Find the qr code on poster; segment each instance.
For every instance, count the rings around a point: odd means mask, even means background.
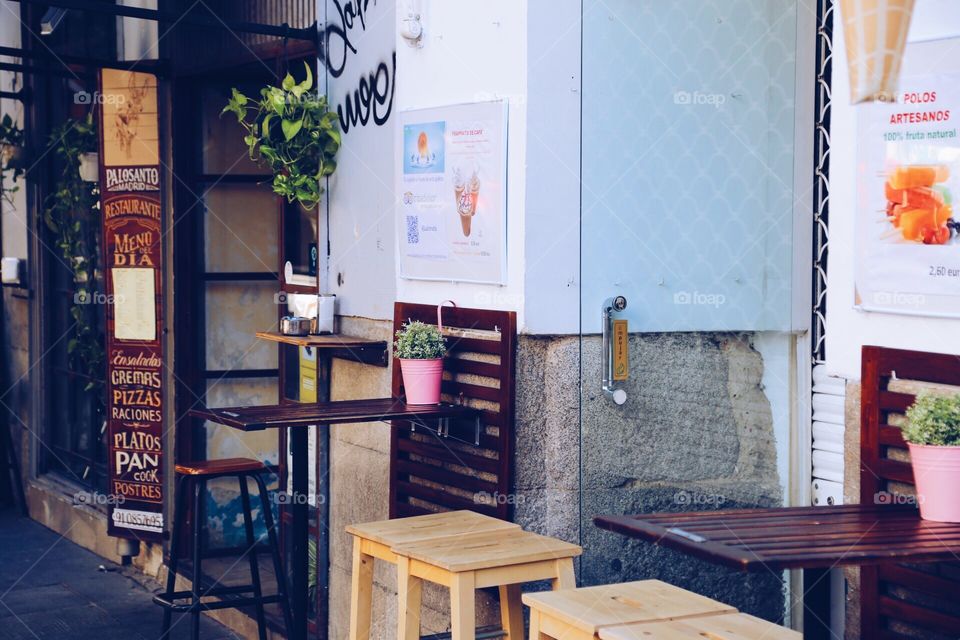
[[[406,229],[407,243],[412,245],[419,244],[420,240],[419,227],[419,220],[418,216],[412,215],[408,215],[406,218]]]

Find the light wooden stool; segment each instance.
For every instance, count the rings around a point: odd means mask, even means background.
[[[681,619],[699,616],[736,613],[735,608],[658,580],[647,580],[635,582],[591,587],[555,592],[529,593],[522,596],[523,603],[530,607],[530,640],[549,638],[564,640],[592,640],[603,637],[600,633],[602,629],[637,623]]]
[[[368,640],[371,626],[374,558],[397,565],[397,555],[391,550],[395,545],[412,544],[486,532],[520,530],[519,525],[470,511],[454,511],[353,525],[346,527],[347,532],[354,536],[353,549],[350,626],[350,640]]]
[[[801,640],[803,634],[743,613],[730,613],[668,621],[602,628],[599,633],[600,640],[704,640],[708,638],[712,640]]]
[[[509,530],[477,534],[450,539],[394,546],[393,551],[397,556],[399,612],[398,636],[400,640],[419,640],[422,582],[426,581],[446,586],[451,590],[452,640],[474,640],[476,631],[475,606],[475,592],[478,588],[499,587],[502,624],[509,640],[524,640],[524,630],[521,599],[521,583],[550,579],[554,590],[576,588],[573,559],[583,551],[579,546],[552,538],[521,530]]]

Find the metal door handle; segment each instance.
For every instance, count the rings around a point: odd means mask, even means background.
[[[614,343],[612,335],[613,331],[612,323],[613,313],[623,311],[627,305],[627,300],[623,295],[605,299],[602,306],[602,388],[605,396],[611,399],[618,405],[624,404],[627,399],[626,391],[617,387],[614,378]]]

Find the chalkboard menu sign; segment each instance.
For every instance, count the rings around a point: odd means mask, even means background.
[[[100,181],[106,294],[109,478],[112,499],[108,533],[114,536],[147,540],[160,540],[163,533],[163,422],[164,408],[162,328],[162,251],[163,211],[160,178],[157,78],[150,74],[102,68],[98,101],[100,124]]]

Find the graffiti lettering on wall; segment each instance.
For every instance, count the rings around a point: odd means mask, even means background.
[[[389,119],[394,101],[396,69],[396,53],[394,50],[389,60],[380,60],[372,70],[360,72],[356,87],[348,91],[336,106],[342,132],[346,133],[353,127],[366,125],[372,122],[378,126],[384,125]],[[377,0],[330,0],[336,14],[326,27],[325,36],[325,65],[332,78],[340,78],[346,72],[349,60],[360,54],[353,36],[357,30],[366,32],[368,13],[371,4],[376,8]]]

